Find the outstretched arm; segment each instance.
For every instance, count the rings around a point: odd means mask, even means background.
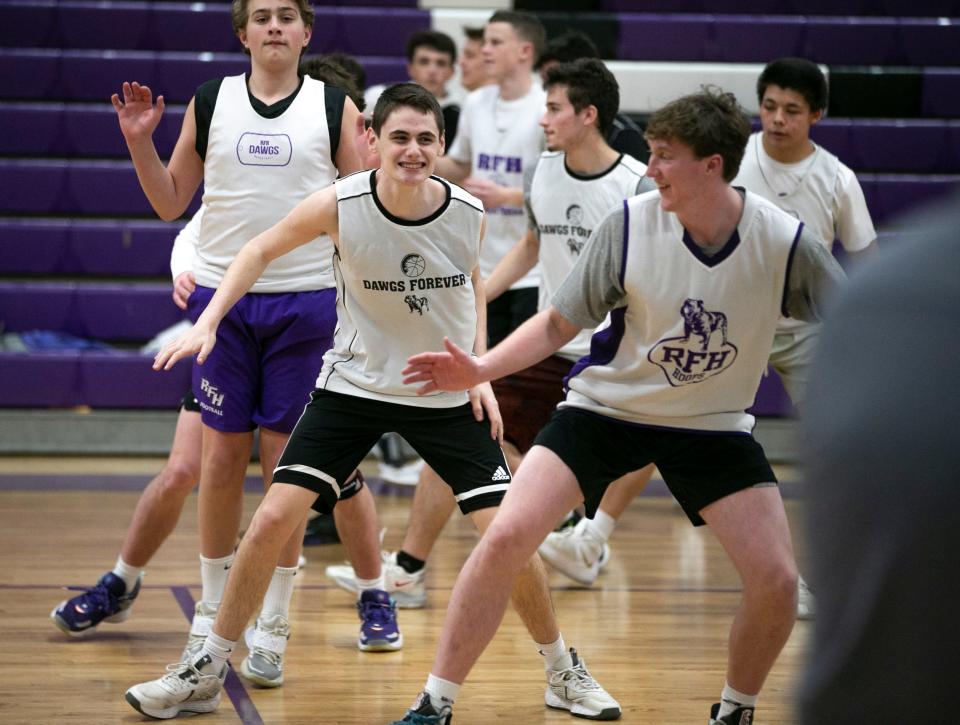
[[[203,177],[203,162],[195,149],[196,125],[194,114],[194,99],[188,105],[179,137],[168,165],[164,166],[157,153],[152,137],[164,111],[163,96],[158,96],[154,106],[151,89],[136,82],[122,84],[122,98],[116,93],[111,98],[140,183],[147,198],[158,215],[166,221],[178,218],[187,208]]]
[[[155,370],[169,370],[178,360],[197,353],[197,362],[202,364],[215,344],[217,327],[229,310],[260,276],[271,261],[325,233],[333,235],[337,234],[337,203],[335,186],[328,186],[300,203],[282,220],[244,245],[228,268],[218,289],[193,328],[173,342],[167,345],[157,354],[153,366]]]
[[[565,318],[552,306],[525,322],[498,346],[476,359],[445,338],[445,352],[426,352],[410,357],[403,372],[405,384],[425,383],[416,391],[420,396],[441,390],[452,391],[468,389],[478,383],[499,378],[526,368],[547,357],[575,337],[581,328]]]

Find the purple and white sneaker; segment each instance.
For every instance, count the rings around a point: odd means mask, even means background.
[[[363,651],[397,651],[403,647],[403,637],[397,624],[396,604],[385,590],[368,590],[363,592],[356,606],[362,623],[358,639],[358,648]]]
[[[57,628],[69,636],[77,637],[93,629],[102,622],[117,623],[125,621],[130,615],[130,609],[140,590],[140,577],[131,592],[127,593],[125,581],[111,572],[107,572],[92,588],[68,587],[72,590],[81,590],[82,594],[62,602],[52,611],[50,616]]]

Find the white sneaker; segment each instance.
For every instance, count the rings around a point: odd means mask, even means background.
[[[196,603],[194,616],[189,632],[187,644],[182,653],[180,663],[188,663],[194,661],[202,649],[206,639],[212,630],[213,625],[218,609],[209,606],[201,601]]]
[[[381,462],[378,467],[379,477],[387,482],[398,485],[414,486],[418,483],[420,474],[425,464],[422,458],[399,466],[392,465],[385,462]]]
[[[245,640],[250,653],[241,663],[240,672],[245,678],[258,685],[270,688],[277,687],[283,684],[283,657],[290,634],[290,623],[281,615],[277,614],[267,619],[258,618],[255,627],[248,628],[245,633]]]
[[[618,702],[608,694],[588,672],[583,661],[579,659],[575,649],[571,648],[570,652],[573,662],[571,668],[555,671],[547,670],[547,687],[545,693],[545,703],[549,708],[569,710],[572,715],[595,720],[615,720],[621,716],[621,710]]]
[[[210,657],[206,656],[195,663],[179,663],[167,666],[168,673],[159,679],[133,686],[125,694],[126,701],[137,711],[154,718],[163,719],[173,718],[182,712],[197,713],[206,713],[214,711],[219,704],[222,687],[227,671],[226,664],[219,675],[205,674],[199,670],[205,665],[210,663]]]
[[[797,619],[804,620],[812,620],[815,616],[815,598],[812,592],[801,575],[798,581]]]
[[[581,519],[574,527],[552,532],[546,538],[538,550],[543,559],[554,568],[581,585],[588,586],[593,584],[599,572],[606,544],[595,538],[587,529],[588,519]],[[609,559],[609,550],[605,558]]]
[[[397,553],[383,551],[381,555],[385,584],[385,589],[393,598],[399,608],[415,609],[424,607],[426,603],[425,574],[425,568],[412,574],[403,569],[396,561]],[[355,573],[353,567],[348,565],[333,565],[326,567],[325,575],[343,589],[354,593],[358,591]]]

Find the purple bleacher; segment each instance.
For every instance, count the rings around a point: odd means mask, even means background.
[[[169,52],[165,53],[134,51],[94,51],[86,50],[56,51],[44,49],[0,49],[0,92],[5,100],[30,100],[54,98],[64,101],[108,101],[112,93],[120,93],[122,81],[137,81],[149,86],[155,95],[163,95],[166,103],[187,103],[201,83],[213,78],[244,73],[249,67],[249,59],[241,53],[217,54]],[[401,57],[358,57],[366,69],[369,85],[406,77],[405,59]]]
[[[7,332],[22,332],[36,329],[57,331],[91,339],[140,342],[148,340],[161,331],[183,319],[183,314],[171,300],[169,284],[71,283],[27,282],[0,282],[0,325]]]
[[[912,208],[932,201],[949,193],[960,185],[960,175],[929,175],[919,176],[880,174],[859,174],[858,178],[864,191],[868,206],[875,222],[882,223]]]
[[[182,363],[163,373],[151,370],[152,357],[135,353],[116,353],[63,351],[38,353],[0,353],[0,368],[5,372],[0,378],[0,407],[47,407],[64,408],[85,405],[101,408],[137,408],[174,409],[190,384],[191,366]]]
[[[767,62],[771,57],[792,55],[813,58],[821,63],[902,65],[907,63],[952,66],[960,64],[960,26],[935,19],[909,19],[873,17],[815,17],[807,15],[727,15],[624,13],[620,16],[619,58],[626,60],[671,61]]]
[[[0,274],[63,274],[109,276],[168,276],[170,252],[174,238],[182,225],[158,221],[14,218],[0,218]]]
[[[946,68],[924,68],[923,73],[922,111],[925,116],[936,117],[960,117],[960,69]]]
[[[127,216],[138,215],[154,216],[154,212],[142,191],[131,163],[127,161],[72,161],[0,158],[0,213],[19,214],[27,212],[48,214],[113,215]],[[187,214],[193,214],[200,205],[200,190],[187,207]]]
[[[960,121],[924,119],[899,120],[893,119],[836,119],[826,118],[812,127],[810,137],[836,155],[847,165],[857,169],[905,172],[952,173],[960,172],[960,146],[952,143],[953,137],[960,137]]]
[[[4,46],[76,49],[148,50],[167,51],[240,52],[241,45],[232,28],[229,4],[202,3],[124,2],[70,0],[34,7],[34,0],[4,0],[0,5],[8,14],[25,15],[34,25],[31,32],[21,37],[16,30],[20,23],[9,23],[0,33],[0,41]],[[413,31],[430,29],[429,11],[407,8],[359,7],[351,5],[342,7],[316,7],[310,52],[342,51],[347,53],[403,56],[407,38]]]
[[[71,104],[26,102],[0,103],[0,154],[23,156],[109,157],[128,157],[128,151],[119,127],[116,114],[107,98],[100,104]],[[163,159],[169,157],[181,128],[184,110],[183,106],[168,106],[154,135],[154,139],[158,152]]]
[[[601,0],[600,9],[604,11],[627,12],[719,13],[740,14],[759,14],[891,16],[950,17],[960,16],[960,0],[842,0]]]

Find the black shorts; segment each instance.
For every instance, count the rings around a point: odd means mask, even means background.
[[[488,346],[492,347],[499,343],[531,316],[535,315],[538,307],[539,291],[537,287],[508,290],[487,305],[487,328]]]
[[[584,497],[587,516],[593,517],[608,485],[625,474],[654,462],[669,489],[693,524],[699,526],[705,523],[699,513],[706,506],[737,491],[759,485],[776,485],[776,479],[761,446],[750,434],[695,432],[636,425],[570,407],[557,410],[535,441],[535,445],[545,446],[558,455],[576,476]]]
[[[191,388],[189,388],[184,395],[180,402],[179,408],[191,412],[201,413],[200,405]]]
[[[329,513],[341,495],[341,488],[369,451],[384,433],[395,432],[402,436],[451,488],[463,514],[500,504],[511,478],[509,468],[497,442],[490,437],[489,423],[475,421],[470,403],[450,408],[429,408],[389,403],[316,389],[294,429],[274,473],[274,481],[300,486],[319,493],[319,498],[312,508]]]

